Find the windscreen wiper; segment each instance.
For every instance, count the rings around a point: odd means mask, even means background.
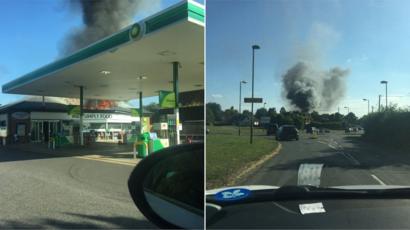
[[[311,186],[283,186],[277,189],[273,189],[253,190],[248,193],[250,194],[241,199],[231,200],[225,199],[218,199],[218,193],[205,196],[207,202],[224,206],[243,203],[248,203],[272,201],[301,200],[313,200],[336,199],[397,199],[410,198],[410,188],[377,189],[353,189],[331,188],[327,188]]]

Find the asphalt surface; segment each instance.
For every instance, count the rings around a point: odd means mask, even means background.
[[[20,152],[11,150],[7,151],[0,148],[0,228],[128,228],[154,228],[152,224],[143,217],[134,204],[128,192],[127,183],[128,177],[134,167],[130,166],[72,157],[57,157],[52,155]]]
[[[271,158],[261,166],[245,180],[240,185],[271,185],[278,186],[298,184],[299,168],[301,164],[323,164],[322,170],[319,174],[320,186],[326,187],[331,186],[358,185],[410,185],[410,153],[381,149],[359,140],[358,135],[352,135],[339,131],[332,131],[329,133],[321,134],[315,139],[311,138],[312,135],[302,134],[299,141],[281,141],[282,147],[280,153]]]

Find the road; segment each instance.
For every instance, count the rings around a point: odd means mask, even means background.
[[[320,134],[317,139],[312,139],[310,135],[302,134],[299,141],[281,141],[282,148],[279,154],[268,160],[245,180],[240,184],[253,185],[272,185],[279,186],[286,185],[305,184],[307,180],[318,184],[325,187],[332,186],[355,185],[410,185],[410,154],[396,151],[381,149],[360,141],[357,135],[347,135],[340,131],[333,131],[330,133]],[[311,171],[311,177],[317,177],[318,181],[311,178],[306,180],[301,180],[302,175],[299,171],[300,164],[322,164],[322,167],[316,165],[315,170]]]
[[[132,201],[127,188],[128,176],[134,167],[130,166],[72,157],[58,157],[50,155],[20,152],[0,149],[0,228],[129,228],[154,228],[152,224],[144,218]]]

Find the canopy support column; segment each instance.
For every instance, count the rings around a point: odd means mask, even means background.
[[[144,133],[143,132],[143,104],[142,99],[143,101],[143,94],[141,90],[139,93],[139,107],[140,111],[139,115],[140,119],[140,134]]]
[[[179,86],[178,78],[179,62],[173,62],[173,89],[175,96],[175,107],[174,112],[176,120],[176,143],[177,145],[180,144],[180,140],[179,119],[179,91],[178,84]]]
[[[84,97],[83,92],[83,86],[78,87],[80,88],[80,130],[79,128],[80,136],[80,145],[83,146],[84,146],[84,142],[83,129],[83,102],[84,100],[83,95]]]

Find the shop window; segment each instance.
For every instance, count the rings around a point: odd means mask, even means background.
[[[6,127],[7,125],[6,126],[6,121],[5,120],[1,120],[0,123],[0,127]]]
[[[26,136],[26,125],[24,124],[17,124],[17,135],[20,136]]]
[[[74,135],[72,134],[73,122],[71,121],[69,121],[65,120],[67,121],[62,121],[62,126],[61,128],[63,137],[64,136],[70,136]]]
[[[104,129],[104,130],[106,129],[105,125],[107,124],[103,123],[90,123],[89,128],[91,130],[100,129]]]
[[[121,123],[109,123],[108,125],[108,129],[121,129]]]

